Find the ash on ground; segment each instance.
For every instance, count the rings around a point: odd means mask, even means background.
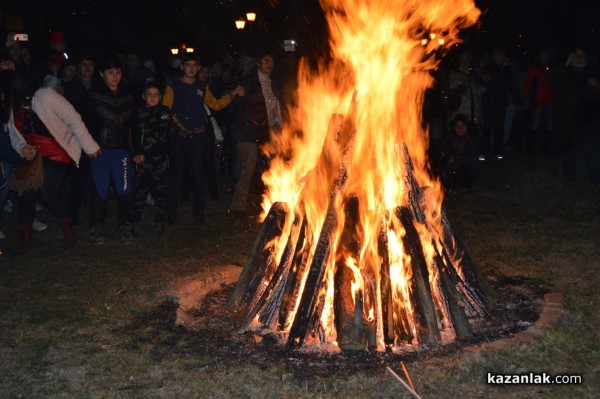
[[[472,320],[473,337],[467,341],[454,341],[435,346],[414,346],[402,352],[374,352],[362,351],[354,352],[303,350],[288,352],[281,344],[285,338],[274,332],[248,332],[244,334],[237,334],[231,313],[224,308],[233,288],[233,284],[222,285],[221,289],[209,292],[194,309],[187,312],[188,319],[194,322],[190,325],[177,325],[178,302],[173,298],[166,300],[154,311],[138,316],[137,320],[126,329],[133,337],[130,346],[137,348],[147,348],[157,361],[171,354],[181,353],[197,357],[204,368],[218,368],[225,365],[238,365],[250,364],[262,369],[283,365],[296,375],[330,375],[338,373],[346,374],[384,368],[393,365],[397,365],[399,361],[410,362],[432,356],[439,356],[456,351],[464,346],[506,338],[526,329],[538,319],[544,302],[543,298],[549,289],[538,281],[519,277],[495,276],[491,282],[498,295],[498,300],[490,318]]]

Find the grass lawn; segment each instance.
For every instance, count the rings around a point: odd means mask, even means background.
[[[332,370],[330,374],[299,372],[285,356],[258,367],[251,356],[220,358],[218,350],[197,347],[207,341],[173,324],[165,294],[177,283],[204,271],[231,264],[243,265],[260,226],[252,221],[237,222],[225,216],[230,197],[225,194],[220,201],[208,202],[206,224],[202,226],[192,224],[190,204],[183,204],[179,225],[171,227],[165,237],[154,237],[150,214],[151,208],[147,208],[143,235],[128,246],[120,245],[114,211],[108,214],[105,245],[93,246],[87,242],[86,218],[78,230],[80,241],[73,250],[62,250],[62,235],[46,209],[38,217],[49,224],[47,231],[34,234],[34,249],[25,258],[11,255],[17,243],[14,214],[5,214],[3,230],[9,237],[0,243],[6,252],[0,259],[0,398],[397,398],[410,396],[384,368],[354,373]],[[405,364],[418,393],[424,398],[597,398],[600,386],[600,191],[590,186],[583,175],[575,188],[563,189],[557,156],[525,157],[520,149],[514,149],[501,161],[484,162],[476,186],[468,192],[448,193],[445,204],[449,217],[473,258],[487,275],[517,276],[537,280],[551,291],[565,293],[565,316],[542,336],[531,341],[469,356],[461,352],[422,356]],[[522,373],[579,374],[584,377],[581,385],[486,385],[487,373]]]

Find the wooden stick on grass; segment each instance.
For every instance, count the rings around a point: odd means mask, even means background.
[[[387,369],[409,392],[416,398],[418,399],[422,399],[404,380],[400,377],[388,366]]]
[[[414,386],[405,366],[402,360],[400,363],[402,367],[404,373],[412,390],[415,390]]]

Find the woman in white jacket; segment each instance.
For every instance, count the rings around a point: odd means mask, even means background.
[[[40,88],[33,94],[30,107],[24,100],[22,94],[13,88],[18,87],[13,80],[18,80],[17,75],[13,75],[2,78],[2,84],[9,86],[3,91],[12,93],[9,99],[12,109],[12,121],[17,134],[11,135],[13,146],[18,153],[23,153],[22,148],[28,144],[39,146],[44,166],[44,178],[41,189],[37,192],[27,191],[17,197],[17,216],[19,225],[20,243],[18,253],[25,254],[31,249],[32,224],[35,213],[36,196],[44,203],[63,228],[65,249],[75,245],[76,235],[72,224],[67,215],[67,206],[61,196],[62,188],[71,162],[79,163],[82,149],[90,158],[95,158],[100,153],[100,148],[90,135],[80,116],[68,101],[52,88]]]

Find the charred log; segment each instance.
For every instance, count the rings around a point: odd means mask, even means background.
[[[492,310],[497,300],[497,294],[479,268],[474,262],[457,233],[453,230],[449,220],[443,210],[442,212],[442,224],[444,229],[443,236],[443,244],[456,270],[461,270],[461,274],[464,278],[466,284],[473,289],[473,294],[479,302],[484,303],[488,312]],[[488,315],[487,311],[485,314],[480,314],[481,316]]]
[[[274,271],[276,265],[274,257],[274,240],[280,236],[288,211],[283,203],[278,202],[273,204],[262,225],[261,230],[253,246],[251,255],[246,263],[238,280],[226,305],[226,309],[233,312],[247,313],[247,309],[252,307],[255,302],[260,296],[264,289],[263,281],[269,281]]]
[[[299,227],[300,221],[296,218],[293,223],[293,227],[287,241],[285,249],[278,266],[270,279],[266,288],[257,300],[249,302],[249,306],[241,308],[238,317],[241,322],[238,328],[238,333],[244,333],[250,324],[266,302],[268,298],[273,297],[270,306],[272,311],[280,303],[285,283],[284,279],[287,277],[291,262],[291,253],[298,237]],[[261,321],[265,324],[269,323],[272,314],[268,313]],[[263,284],[268,280],[263,280]]]
[[[366,347],[363,343],[363,294],[359,291],[353,292],[352,287],[357,277],[354,271],[345,264],[346,258],[349,254],[358,261],[359,244],[356,233],[359,225],[358,206],[358,197],[349,197],[345,209],[345,220],[344,227],[336,256],[336,269],[334,279],[334,309],[338,346],[343,350],[362,350]]]
[[[273,328],[282,304],[288,280],[293,273],[291,269],[298,252],[300,251],[304,243],[304,238],[306,227],[306,219],[302,217],[302,221],[300,224],[298,216],[294,222],[283,254],[282,255],[278,268],[266,291],[269,296],[264,298],[267,302],[264,307],[260,312],[259,321],[267,327]]]
[[[429,283],[429,274],[426,260],[421,245],[419,235],[413,223],[414,219],[410,210],[405,207],[398,207],[396,210],[396,216],[403,226],[406,232],[405,236],[402,239],[405,247],[411,258],[412,277],[410,281],[411,287],[411,300],[414,310],[414,322],[417,327],[417,338],[419,343],[428,344],[438,343],[441,338]]]
[[[472,336],[472,330],[465,313],[465,308],[467,300],[461,296],[457,288],[459,284],[457,277],[452,268],[445,265],[441,256],[437,253],[433,260],[437,266],[440,288],[442,295],[441,300],[442,300],[447,312],[450,316],[453,328],[458,339],[466,339]]]

